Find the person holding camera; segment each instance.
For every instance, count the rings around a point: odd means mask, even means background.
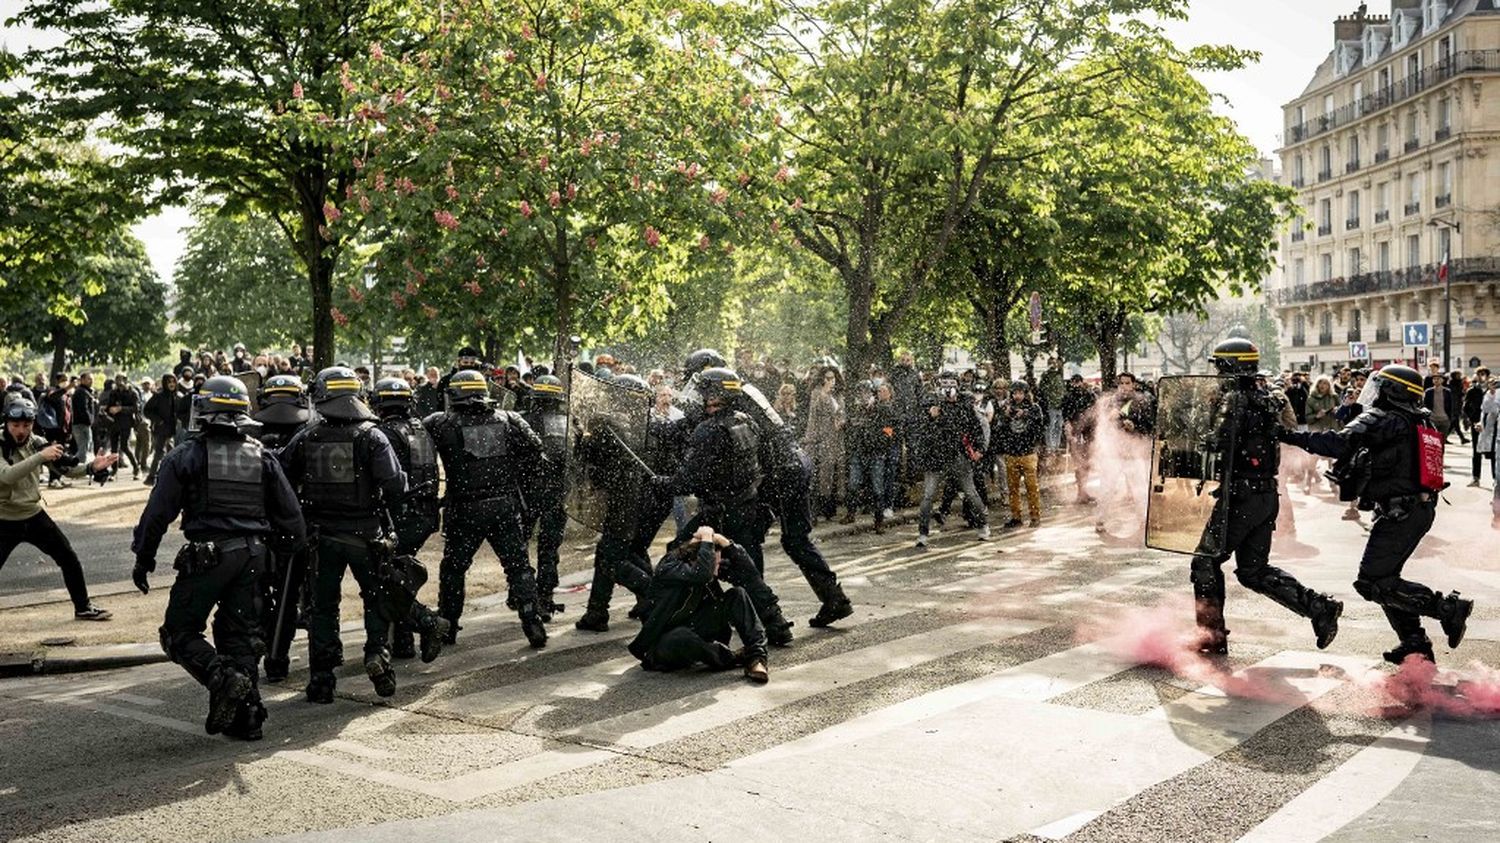
[[[1013,529],[1022,525],[1022,487],[1024,483],[1031,527],[1039,527],[1041,522],[1041,504],[1038,475],[1039,450],[1046,432],[1046,422],[1042,408],[1032,397],[1028,384],[1021,379],[1011,382],[1009,396],[998,408],[994,426],[998,441],[998,448],[1004,459],[1010,503],[1011,517],[1005,526]]]
[[[0,441],[0,455],[4,464],[0,469],[0,569],[18,544],[29,543],[51,558],[62,571],[65,586],[74,605],[76,620],[109,621],[111,613],[93,604],[89,597],[81,562],[66,536],[44,510],[41,494],[41,475],[44,467],[50,465],[75,478],[107,471],[118,459],[118,454],[102,454],[87,464],[68,454],[62,442],[50,442],[33,432],[38,408],[30,399],[17,398],[4,409],[6,431]]]

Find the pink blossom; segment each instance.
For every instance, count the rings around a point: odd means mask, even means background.
[[[778,169],[775,175],[775,180],[779,183],[785,183],[788,179],[790,175],[789,169],[786,165],[782,165]]]
[[[774,233],[779,233],[781,229],[781,224],[779,219],[772,219],[770,226],[770,230]]]
[[[363,158],[357,156],[354,157],[352,162],[354,167],[357,171],[359,170],[363,170],[365,165]]]
[[[559,207],[562,201],[559,191],[554,190],[549,193],[548,201],[549,205],[554,209]]]
[[[523,21],[521,24],[520,33],[525,40],[532,40],[535,36],[534,31],[528,22]]]
[[[498,236],[503,237],[508,236],[508,227],[503,227],[498,231]]]
[[[728,197],[728,191],[721,187],[714,190],[709,197],[711,203],[717,206],[723,205]]]
[[[503,60],[507,63],[514,63],[516,60],[516,54],[510,50],[506,50],[502,56]]]
[[[450,100],[452,96],[450,89],[446,85],[439,83],[435,88],[435,93],[441,100],[446,101]]]
[[[408,195],[414,194],[417,189],[416,184],[408,177],[403,176],[397,178],[394,185],[397,191],[403,194]]]
[[[580,155],[583,157],[589,157],[591,152],[592,142],[589,138],[584,138],[580,145]]]
[[[540,170],[544,171],[548,170],[550,163],[550,156],[546,154],[542,154],[537,160],[537,165]]]
[[[632,174],[631,179],[631,185],[634,190],[639,191],[641,187],[641,180],[639,174]]]
[[[482,254],[478,254],[480,255],[476,255],[476,259],[475,261],[476,267],[482,269],[487,267],[487,262],[485,258]]]
[[[409,280],[405,286],[405,294],[409,296],[417,294],[419,287],[417,283]]]
[[[591,234],[585,241],[586,247],[591,251],[597,247],[597,238]]]
[[[350,78],[349,73],[350,71],[348,62],[343,62],[341,68],[340,79],[341,85],[347,93],[355,93],[356,87]]]
[[[331,202],[325,202],[323,212],[326,220],[330,222],[336,222],[341,218],[342,214],[336,206]]]
[[[399,291],[393,290],[391,293],[391,300],[397,309],[404,309],[407,305],[407,298]]]
[[[794,199],[791,207],[793,211],[800,211],[802,208],[804,203],[801,197],[798,197]]]
[[[422,304],[422,310],[424,314],[429,320],[434,318],[437,316],[438,312],[436,308],[429,304]]]
[[[450,184],[446,188],[446,193],[449,199],[455,201],[461,197],[456,187]]]
[[[355,304],[362,304],[365,299],[365,292],[352,286],[350,290],[350,297]]]
[[[741,170],[735,177],[740,187],[744,187],[750,182],[751,178],[750,174]]]
[[[381,61],[384,57],[383,48],[379,42],[372,42],[369,48],[369,54],[371,59],[376,62]]]
[[[300,81],[295,81],[292,90],[293,99],[300,100],[304,98],[304,91]]]
[[[532,217],[533,211],[532,207],[527,200],[522,200],[520,203],[519,210],[523,217],[528,218]]]
[[[473,295],[477,297],[481,295],[483,291],[481,286],[477,280],[472,280],[472,279],[462,286],[462,287]]]
[[[546,90],[548,80],[546,72],[540,72],[536,77],[534,84],[536,90],[541,91]]]
[[[442,227],[451,231],[456,231],[459,227],[459,223],[452,213],[446,210],[435,210],[433,214],[435,221]]]
[[[386,183],[386,176],[383,170],[376,172],[373,183],[373,189],[377,192],[385,192],[387,186]]]
[[[659,244],[660,238],[660,233],[654,227],[647,225],[644,230],[644,239],[648,246],[654,248]]]
[[[753,104],[753,99],[751,95],[747,93],[742,98],[740,102],[741,107],[748,108]]]
[[[707,250],[710,246],[710,238],[705,234],[700,237],[699,244],[700,250]]]
[[[321,239],[326,242],[332,242],[332,237],[330,231],[326,225],[321,225],[317,227]]]
[[[335,307],[330,309],[330,314],[336,324],[342,327],[348,325],[350,321],[349,317],[342,312],[339,308]]]
[[[362,213],[368,214],[371,209],[371,204],[370,200],[366,194],[361,193],[358,198],[359,207]]]
[[[406,99],[406,94],[403,89],[397,88],[392,94],[392,99],[395,105],[402,105]]]
[[[575,199],[578,192],[578,187],[576,183],[569,182],[567,186],[566,191],[567,200],[571,200]]]

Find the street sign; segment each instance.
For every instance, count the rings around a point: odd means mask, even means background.
[[[1427,365],[1430,350],[1425,347],[1419,347],[1415,349],[1414,367],[1420,371]]]
[[[1349,342],[1349,356],[1350,360],[1370,360],[1370,355],[1368,345],[1363,342]]]
[[[1431,342],[1431,327],[1429,323],[1423,322],[1402,323],[1402,332],[1403,346],[1407,348],[1424,348],[1429,346]]]
[[[1033,333],[1039,332],[1041,328],[1042,314],[1042,302],[1039,292],[1033,291],[1030,296],[1029,305],[1030,328]]]

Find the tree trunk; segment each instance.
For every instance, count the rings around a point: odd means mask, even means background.
[[[994,365],[992,379],[998,377],[1010,381],[1012,374],[1007,323],[1005,311],[999,306],[997,301],[993,301],[986,315],[989,322],[987,334],[990,338],[991,355]]]
[[[1112,390],[1118,371],[1115,359],[1119,353],[1119,342],[1125,328],[1125,314],[1120,309],[1109,313],[1099,314],[1094,321],[1093,337],[1101,368],[1101,386],[1106,390]]]
[[[52,361],[51,374],[53,378],[65,370],[66,360],[66,333],[61,319],[56,319],[53,323],[51,334]]]
[[[847,274],[854,276],[845,279],[849,307],[846,325],[846,355],[845,368],[846,382],[864,378],[873,357],[871,339],[874,283],[868,278],[868,268],[853,268]]]
[[[555,375],[564,381],[565,388],[571,388],[569,369],[573,351],[571,339],[573,332],[573,287],[566,232],[560,223],[557,227],[552,271],[553,275],[552,282],[554,298],[554,329],[553,370]]]
[[[302,240],[299,251],[306,265],[312,312],[313,340],[312,369],[319,370],[331,366],[335,358],[334,320],[332,314],[332,282],[335,263],[331,246],[323,237],[323,197],[327,188],[314,177],[307,177],[299,187]]]

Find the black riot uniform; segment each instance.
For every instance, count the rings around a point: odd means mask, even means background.
[[[414,414],[414,396],[409,384],[401,378],[384,378],[375,384],[372,396],[372,407],[380,417],[376,427],[387,437],[398,463],[408,478],[408,493],[389,507],[395,537],[394,555],[415,557],[427,540],[439,528],[439,477],[437,452],[430,433]],[[392,657],[410,658],[418,654],[412,634],[421,633],[421,655],[424,662],[431,662],[438,656],[450,628],[447,622],[418,600],[413,598],[408,616],[397,620],[392,632]]]
[[[673,495],[696,494],[700,510],[678,533],[673,545],[685,543],[700,526],[710,526],[745,550],[763,577],[764,566],[762,544],[772,519],[771,509],[760,501],[762,437],[754,422],[747,414],[732,409],[741,395],[742,385],[736,372],[718,366],[700,372],[695,384],[703,400],[703,420],[694,427],[684,458],[675,476],[655,478],[659,490]],[[792,640],[791,622],[785,619],[773,590],[762,580],[746,588],[760,615],[771,643],[783,647]]]
[[[853,608],[833,571],[811,537],[812,525],[810,502],[812,462],[801,448],[793,431],[754,385],[741,384],[741,395],[733,408],[747,414],[755,423],[762,437],[761,463],[765,473],[760,496],[774,511],[780,526],[780,543],[785,553],[799,568],[821,604],[819,612],[808,622],[814,628],[826,627],[853,614]],[[683,377],[691,382],[703,369],[724,367],[723,356],[713,349],[701,349],[688,356],[684,364]],[[699,399],[693,395],[686,403],[693,404]]]
[[[1339,432],[1284,432],[1281,440],[1336,461],[1330,476],[1336,481],[1343,501],[1357,501],[1361,510],[1373,510],[1376,515],[1353,588],[1364,598],[1381,606],[1400,642],[1383,656],[1397,665],[1413,654],[1434,661],[1433,647],[1419,619],[1423,616],[1438,619],[1451,649],[1459,646],[1474,604],[1455,593],[1444,595],[1401,576],[1404,566],[1434,522],[1439,492],[1447,485],[1442,479],[1443,435],[1429,422],[1429,411],[1422,408],[1422,376],[1409,366],[1391,365],[1372,375],[1376,398],[1360,402],[1369,408]]]
[[[381,605],[384,586],[377,572],[382,536],[381,510],[405,496],[407,480],[386,437],[375,426],[376,417],[361,398],[362,385],[352,369],[334,366],[319,372],[312,391],[318,418],[298,432],[278,454],[288,478],[299,491],[305,516],[315,532],[309,651],[311,674],[306,691],[309,702],[332,703],[336,680],[333,671],[344,659],[339,633],[339,608],[344,571],[348,568],[360,586],[365,626],[364,665],[379,696],[389,696],[395,693],[395,676],[386,644],[390,621]]]
[[[650,609],[646,604],[652,568],[649,555],[650,546],[671,508],[671,495],[654,486],[641,463],[612,435],[597,435],[578,439],[574,456],[590,467],[594,481],[603,488],[605,513],[594,555],[594,568],[586,610],[575,624],[576,628],[586,631],[604,631],[608,629],[609,607],[616,582],[626,586],[638,599],[630,617],[644,618]],[[650,394],[650,387],[638,376],[627,374],[610,378],[612,384],[645,396]],[[660,432],[648,425],[648,438]]]
[[[452,624],[449,641],[454,642],[463,610],[466,573],[480,544],[488,541],[501,563],[526,636],[533,648],[545,647],[548,634],[538,612],[535,574],[528,563],[522,533],[524,507],[519,486],[523,479],[536,476],[545,460],[540,439],[517,413],[493,409],[488,401],[489,385],[481,372],[466,370],[454,374],[448,384],[449,409],[423,421],[434,439],[445,470],[446,484],[443,525],[445,545],[440,571],[439,613]]]
[[[149,575],[155,568],[157,550],[164,535],[180,512],[186,541],[173,562],[177,573],[159,635],[165,652],[211,692],[206,731],[249,740],[259,739],[266,713],[257,692],[257,662],[262,651],[261,630],[256,608],[258,578],[268,569],[268,543],[291,550],[305,541],[305,527],[297,500],[276,459],[246,432],[255,426],[244,414],[250,403],[240,380],[222,375],[208,380],[194,399],[202,434],[174,448],[165,458],[131,544],[135,558],[134,581],[143,593],[149,591]],[[214,606],[213,646],[203,634]]]
[[[270,682],[283,680],[289,672],[289,653],[300,610],[305,616],[307,597],[308,549],[304,547],[296,552],[274,550],[271,571],[261,578],[261,613],[267,648],[264,663],[266,677]],[[259,394],[259,408],[251,417],[260,426],[250,433],[272,452],[279,449],[310,420],[312,415],[302,380],[294,375],[275,375],[266,381]]]
[[[279,449],[300,429],[311,419],[312,414],[308,405],[305,388],[300,378],[294,375],[275,375],[266,381],[259,394],[259,409],[251,416],[260,426],[255,435],[268,449]]]
[[[1225,392],[1219,407],[1219,427],[1210,446],[1220,454],[1219,470],[1229,472],[1227,485],[1222,484],[1214,515],[1190,564],[1202,653],[1226,654],[1228,632],[1224,622],[1225,580],[1221,566],[1233,555],[1236,561],[1235,575],[1242,585],[1311,620],[1319,649],[1327,647],[1336,636],[1343,603],[1302,586],[1292,575],[1268,564],[1278,509],[1277,475],[1279,463],[1280,408],[1269,392],[1257,384],[1258,349],[1246,339],[1231,339],[1214,348],[1213,361],[1221,374],[1234,377],[1233,387]]]
[[[553,599],[559,580],[560,551],[566,525],[564,502],[566,494],[566,458],[568,427],[567,398],[562,382],[554,376],[542,375],[537,378],[529,393],[528,409],[522,417],[541,439],[547,460],[546,469],[529,484],[526,495],[525,536],[528,540],[534,530],[536,539],[536,584],[539,611],[544,621],[550,621],[553,614],[564,608]]]

